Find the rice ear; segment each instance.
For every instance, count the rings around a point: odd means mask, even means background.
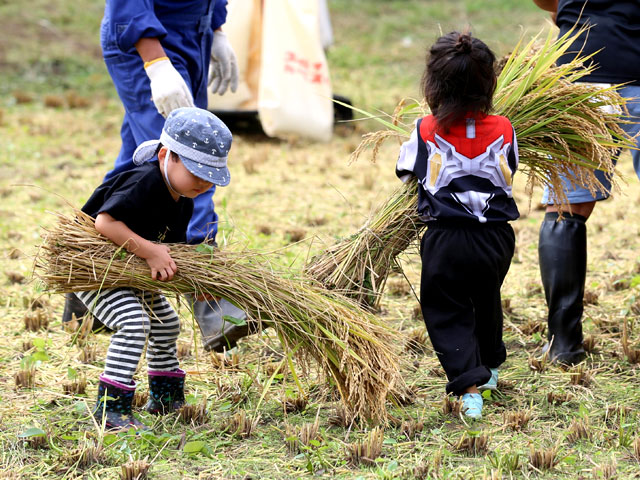
[[[558,59],[588,27],[571,30],[555,41],[551,31],[541,43],[541,33],[525,44],[521,38],[502,68],[497,80],[497,88],[494,97],[494,113],[508,117],[515,130],[519,149],[520,169],[527,179],[527,191],[532,194],[534,185],[549,186],[552,192],[551,200],[562,213],[569,207],[562,177],[568,178],[570,184],[583,186],[594,194],[604,188],[593,171],[600,168],[610,178],[614,190],[618,189],[613,159],[620,148],[635,148],[634,141],[619,127],[626,113],[625,100],[617,92],[618,86],[602,89],[586,84],[575,83],[595,68],[583,66],[590,56],[581,56],[566,64],[556,65]],[[306,272],[327,288],[335,289],[368,308],[377,307],[389,272],[397,257],[418,237],[424,226],[417,217],[416,182],[411,180],[395,191],[389,200],[377,208],[358,232],[313,258],[305,268]],[[414,120],[428,113],[425,103],[403,100],[396,109],[390,122],[380,116],[360,111],[366,116],[379,121],[388,129],[366,134],[351,158],[352,163],[372,145],[374,160],[382,143],[390,138],[409,138]]]
[[[91,217],[77,211],[74,219],[58,214],[58,222],[46,235],[35,260],[35,271],[51,292],[96,290],[117,287],[128,287],[144,290],[174,293],[207,293],[217,297],[223,297],[246,311],[250,320],[263,323],[275,329],[286,352],[306,365],[312,358],[337,385],[344,404],[352,418],[360,417],[382,422],[386,418],[385,401],[390,392],[403,384],[397,363],[397,356],[390,345],[401,345],[399,334],[351,300],[325,289],[307,278],[276,270],[268,256],[249,252],[234,252],[215,250],[205,245],[196,246],[177,244],[168,245],[178,269],[173,281],[162,282],[151,279],[146,261],[119,248],[96,231]]]

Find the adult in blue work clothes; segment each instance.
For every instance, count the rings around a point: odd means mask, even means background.
[[[175,108],[191,106],[206,108],[208,86],[214,93],[223,94],[230,88],[234,92],[238,82],[238,69],[235,55],[225,35],[219,28],[226,22],[226,0],[141,0],[134,2],[126,0],[107,0],[101,25],[101,44],[106,65],[125,110],[121,131],[122,145],[113,169],[107,173],[105,180],[134,167],[132,159],[136,147],[144,141],[159,138],[166,116]],[[187,231],[187,241],[191,243],[214,242],[217,231],[217,219],[212,198],[215,191],[214,187],[200,196],[194,201],[194,212]],[[194,312],[205,337],[213,335],[221,329],[222,315],[243,316],[242,312],[223,300],[221,305],[228,310],[221,312],[221,306],[213,301],[213,307],[204,302],[195,302]],[[79,317],[84,311],[72,295],[68,295],[63,320],[70,320],[73,312]]]
[[[560,218],[547,188],[542,202],[547,204],[547,212],[540,228],[538,249],[541,276],[548,308],[548,343],[545,348],[552,361],[567,364],[579,363],[585,356],[581,323],[587,266],[587,237],[586,222],[592,213],[597,202],[610,196],[610,180],[600,171],[595,171],[604,188],[594,195],[583,187],[573,187],[566,181],[565,186],[571,209]],[[593,54],[593,61],[598,67],[580,81],[608,86],[612,84],[627,84],[618,91],[626,99],[630,117],[628,122],[620,125],[632,136],[638,135],[640,128],[640,3],[636,0],[533,0],[539,7],[552,13],[561,36],[576,25],[592,25],[588,32],[580,36],[559,61],[566,64],[579,52],[585,55]],[[640,178],[640,150],[631,150],[635,170]],[[640,148],[640,138],[636,137],[636,141]]]
[[[220,68],[211,71],[221,74],[216,77],[215,92],[223,95],[230,84],[232,92],[237,85],[237,69],[233,52],[225,36],[219,29],[226,19],[226,0],[175,0],[147,1],[107,0],[101,28],[101,43],[105,62],[126,112],[121,129],[122,145],[113,170],[106,174],[105,180],[133,167],[132,156],[137,146],[144,141],[157,138],[162,129],[164,118],[174,108],[188,106],[207,107],[207,74],[210,63]],[[215,187],[197,200],[187,234],[189,243],[200,243],[207,239],[214,240],[217,230],[217,216],[214,210],[212,198],[215,191]],[[212,51],[217,56],[210,62]],[[217,47],[218,53],[211,46]]]

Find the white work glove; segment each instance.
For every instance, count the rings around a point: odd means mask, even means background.
[[[211,51],[211,60],[209,68],[208,84],[211,88],[211,92],[223,95],[230,86],[231,92],[235,92],[238,85],[238,69],[236,56],[229,42],[225,33],[221,31],[215,31]]]
[[[173,110],[180,107],[194,107],[193,97],[183,78],[171,63],[169,59],[164,59],[151,63],[144,68],[150,80],[150,84],[152,95],[152,99],[159,113],[165,117]]]

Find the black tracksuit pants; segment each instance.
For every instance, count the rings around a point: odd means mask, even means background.
[[[502,338],[503,321],[500,292],[501,285],[508,271],[515,247],[515,235],[509,223],[484,224],[467,222],[449,222],[437,221],[431,222],[421,241],[422,270],[420,295],[422,312],[430,339],[449,381],[446,386],[446,392],[461,395],[467,387],[485,384],[490,378],[489,368],[496,368],[506,360],[506,351]]]

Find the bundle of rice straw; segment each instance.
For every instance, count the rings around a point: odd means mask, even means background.
[[[178,293],[206,293],[227,299],[247,312],[250,320],[261,321],[274,328],[287,354],[291,371],[302,390],[292,362],[293,354],[307,367],[310,358],[314,359],[328,375],[334,379],[346,408],[351,416],[380,421],[386,418],[385,402],[389,394],[403,385],[395,354],[390,347],[401,343],[394,332],[383,325],[376,317],[365,311],[352,301],[320,287],[305,279],[274,271],[269,264],[269,259],[262,255],[219,251],[207,246],[170,245],[171,255],[179,269],[171,282],[153,281],[146,262],[118,247],[95,230],[93,219],[78,211],[74,219],[57,213],[58,223],[48,231],[35,259],[36,274],[43,280],[48,290],[55,292],[84,291],[115,287],[131,287],[144,290]]]
[[[515,129],[518,141],[521,170],[527,177],[527,189],[530,194],[537,183],[551,186],[556,194],[553,200],[561,209],[567,205],[566,195],[561,186],[561,176],[565,175],[594,192],[602,186],[594,174],[596,167],[613,176],[614,165],[611,159],[620,148],[634,147],[633,142],[619,126],[626,111],[625,100],[616,92],[616,86],[602,89],[586,84],[574,83],[595,68],[583,66],[589,57],[580,57],[567,64],[556,66],[556,62],[585,28],[554,40],[551,31],[542,45],[538,45],[537,37],[523,46],[521,41],[508,58],[499,74],[494,102],[494,112],[509,118]],[[369,219],[357,233],[333,246],[309,262],[305,271],[328,288],[336,289],[367,307],[377,307],[389,272],[397,258],[419,235],[424,226],[417,218],[417,182],[411,181],[399,188],[386,203],[372,213]],[[365,135],[352,157],[352,162],[372,144],[374,160],[382,142],[389,138],[409,138],[414,120],[427,114],[425,104],[416,102],[406,105],[402,102],[396,109],[390,122],[361,110],[359,112],[384,124],[388,129]]]
[[[411,242],[415,240],[425,225],[417,217],[416,179],[412,179],[400,187],[390,198],[373,213],[357,233],[330,247],[320,255],[311,259],[310,263],[305,266],[306,273],[318,281],[326,288],[337,291],[342,295],[353,299],[364,308],[373,309],[377,307],[389,273],[398,255],[407,249]]]

